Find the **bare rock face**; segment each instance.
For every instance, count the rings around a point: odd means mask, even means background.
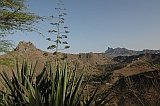
[[[33,51],[31,52],[36,51],[36,48],[33,43],[29,42],[22,41],[20,42],[19,43],[15,50],[14,51],[22,52]]]

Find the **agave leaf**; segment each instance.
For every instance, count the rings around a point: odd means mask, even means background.
[[[5,88],[7,88],[8,87],[5,81],[2,81],[1,77],[0,80],[0,81]],[[2,77],[1,73],[0,74]],[[2,92],[2,91],[1,90],[1,92]]]
[[[74,72],[69,69],[68,70],[68,75],[67,79],[68,77],[68,82],[70,82],[71,80],[71,78]],[[68,84],[69,84],[70,83],[68,83]]]
[[[73,72],[72,70],[72,73],[68,67],[67,71],[68,69],[67,74],[67,82],[66,91],[68,91],[69,91],[70,87],[71,84],[70,84]],[[66,92],[66,99],[70,98],[69,97],[69,94]]]
[[[20,95],[19,91],[20,89],[22,93],[22,91],[19,85],[17,77],[16,77],[14,72],[12,71],[13,78],[12,79],[12,83],[14,86],[14,92],[11,92],[11,94],[15,100],[13,101],[18,102],[21,100],[21,93]]]
[[[4,74],[0,73],[3,79],[6,84],[7,87],[6,88],[11,92],[15,91],[12,89],[14,89],[14,85],[13,87],[12,83],[7,74],[5,71],[2,71],[3,73]]]
[[[69,103],[70,105],[72,95],[74,88],[75,83],[74,85],[74,83],[76,79],[76,71],[74,69],[73,76],[73,80],[71,82],[71,87],[69,93],[70,91],[69,96]]]
[[[38,91],[37,87],[36,86],[35,92],[36,102],[36,106],[43,106],[43,104],[41,100],[41,96],[39,92]]]
[[[75,82],[76,82],[76,71],[77,71],[77,66],[78,66],[78,64],[76,64],[75,69],[73,71],[71,71],[71,73],[69,77],[71,78],[69,79],[70,84],[68,83],[68,86],[70,86],[70,93],[69,93],[69,104],[70,104],[71,97],[74,90],[74,87],[75,87]],[[72,77],[73,77],[73,78]],[[71,85],[70,85],[71,84]]]
[[[19,95],[20,93],[25,103],[29,103],[29,97],[28,99],[29,96],[27,91],[27,93],[23,93],[19,90],[18,89]],[[27,94],[27,95],[26,96],[26,94]]]
[[[85,103],[85,106],[89,106],[92,102],[94,99],[96,92],[97,94],[98,87],[97,87],[92,96],[87,103],[86,105]]]
[[[54,106],[55,100],[55,84],[57,84],[53,81],[55,81],[56,71],[56,69],[53,73],[52,70],[51,63],[50,65],[50,79],[52,83],[51,92],[51,94],[49,94],[49,106]]]
[[[19,87],[18,80],[13,70],[12,69],[12,74],[13,76],[12,81],[15,81],[13,83],[15,88],[16,86],[17,90]]]
[[[21,76],[20,75],[18,62],[18,58],[16,58],[15,61],[15,68],[17,75],[19,81],[21,81]]]
[[[68,72],[67,67],[67,63],[64,63],[64,65],[65,65],[63,70],[62,73],[63,71],[62,76],[62,84],[63,82],[62,88],[63,86],[62,95],[62,100],[63,102],[62,103],[66,102],[65,101],[66,94],[67,80],[67,70]],[[64,105],[64,104],[63,103],[63,105]]]
[[[49,93],[49,106],[54,106],[55,100],[55,90],[54,86],[55,88],[54,83],[52,83],[52,91],[50,95]]]
[[[29,97],[29,89],[28,89],[23,85],[22,85],[20,81],[17,80],[18,84],[18,86],[22,89],[18,90],[21,94],[27,95],[25,96]],[[22,92],[23,92],[23,93],[22,94]]]
[[[43,70],[36,78],[36,84],[38,87],[43,79],[44,75],[46,75],[46,68],[45,66]]]
[[[8,101],[7,102],[8,98],[8,93],[9,93],[7,88],[6,93],[4,99],[4,104],[7,106],[9,106]]]
[[[23,84],[26,88],[27,86],[27,81],[25,79],[24,74],[28,79],[29,73],[28,66],[28,62],[23,60],[21,71],[21,78],[22,86]]]
[[[33,96],[31,92],[29,92],[29,106],[36,106],[36,102],[34,97]]]
[[[32,74],[32,70],[33,66],[31,62],[29,72],[30,78]]]
[[[89,77],[83,87],[79,95],[78,96],[76,103],[77,105],[78,103],[79,100],[80,102],[81,96],[83,96],[83,93],[87,85],[91,78],[92,74],[92,72],[89,76]]]
[[[29,90],[31,94],[30,94],[35,100],[35,90],[28,78],[24,75],[25,78],[29,86]]]
[[[23,94],[25,94],[28,98],[29,96],[29,90],[23,85],[18,81],[18,83],[21,89],[22,92],[23,90]]]
[[[52,71],[52,67],[50,63],[49,69],[50,73],[50,78],[51,82],[53,82],[55,77],[53,76],[55,76],[55,72]]]
[[[60,72],[58,83],[57,81],[58,85],[58,87],[57,88],[55,102],[55,106],[62,106],[62,102],[58,102],[63,99],[61,98],[62,94],[62,80],[61,76],[62,77]],[[58,71],[60,71],[59,69]]]
[[[33,72],[29,75],[31,75],[30,81],[33,81],[34,77],[35,79],[37,65],[38,65],[38,61],[36,61],[36,64],[34,66],[33,71],[30,72]],[[33,68],[29,69],[32,70],[32,69]]]
[[[77,82],[73,93],[71,97],[70,106],[71,106],[75,105],[73,104],[76,97],[78,91],[80,87],[83,80],[84,68],[78,79],[78,82]]]
[[[26,61],[25,60],[24,69],[24,74],[28,79],[29,73],[28,66],[28,62]],[[24,82],[24,86],[27,87],[27,83],[25,79]],[[22,76],[22,78],[23,78],[23,77]]]

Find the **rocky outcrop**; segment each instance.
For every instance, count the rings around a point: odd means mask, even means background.
[[[34,46],[34,44],[30,42],[29,42],[28,42],[23,41],[19,42],[18,46],[13,50],[16,51],[21,52],[34,51],[38,49]]]

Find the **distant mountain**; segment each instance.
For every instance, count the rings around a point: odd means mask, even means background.
[[[160,53],[160,50],[153,50],[145,49],[141,51],[127,50],[129,49],[123,48],[119,48],[119,47],[114,49],[109,47],[108,46],[108,50],[105,51],[106,54],[114,56],[125,56],[136,55],[150,53]]]

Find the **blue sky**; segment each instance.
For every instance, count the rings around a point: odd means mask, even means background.
[[[67,10],[66,13],[68,14],[65,18],[65,25],[69,27],[70,32],[68,36],[68,41],[71,48],[67,50],[61,51],[64,52],[70,53],[93,52],[104,52],[109,47],[115,48],[118,47],[123,47],[134,50],[151,49],[160,49],[160,0],[63,0],[64,6]],[[54,9],[57,5],[58,0],[26,0],[30,10],[29,11],[37,14],[43,16],[57,15]],[[18,42],[23,40],[26,41],[31,41],[38,48],[46,51],[46,49],[51,43],[47,41],[42,37],[35,33],[27,33],[27,35],[23,33],[17,32],[16,34],[8,36],[7,39],[14,40],[16,45]],[[41,29],[42,33],[46,36],[50,36],[46,31],[53,28],[46,22],[43,22],[38,24]]]

